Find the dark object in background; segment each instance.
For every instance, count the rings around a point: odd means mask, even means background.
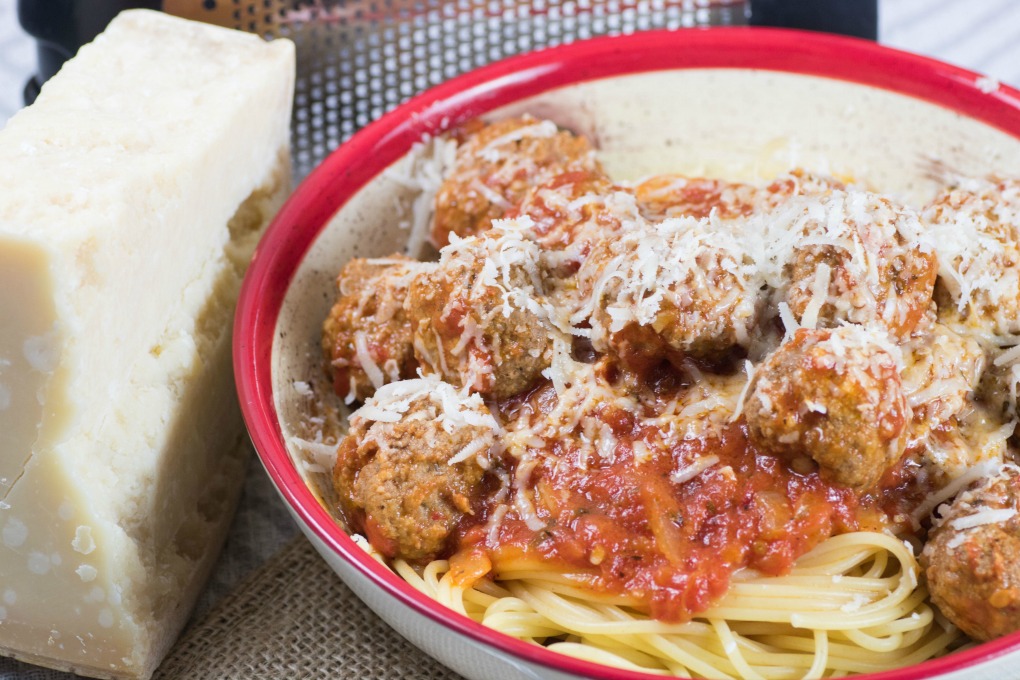
[[[38,72],[26,85],[24,93],[26,104],[30,104],[38,94],[41,84],[54,75],[65,61],[74,56],[81,45],[92,41],[122,9],[137,8],[161,9],[161,0],[18,0],[18,18],[24,30],[37,40]]]
[[[877,40],[878,24],[878,15],[877,0],[750,0],[750,24],[756,26],[777,26],[843,34],[873,40]]]

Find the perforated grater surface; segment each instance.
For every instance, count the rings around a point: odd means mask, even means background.
[[[394,106],[421,91],[471,69],[511,55],[591,37],[662,28],[677,28],[712,25],[739,25],[747,23],[746,3],[741,0],[578,0],[574,1],[460,0],[164,0],[163,9],[172,13],[273,37],[283,36],[296,41],[298,60],[292,139],[295,179],[301,179],[341,142]]]

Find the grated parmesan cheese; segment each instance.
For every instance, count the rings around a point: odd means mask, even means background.
[[[427,138],[414,144],[403,162],[387,169],[383,175],[413,193],[409,219],[400,222],[400,226],[409,230],[405,252],[411,257],[420,257],[424,246],[428,239],[434,212],[435,195],[455,164],[458,145],[455,139],[443,137]]]
[[[980,91],[985,94],[990,94],[999,89],[1000,85],[999,80],[986,76],[980,76],[975,80],[975,84]]]
[[[998,367],[1007,366],[1017,363],[1020,359],[1020,344],[1004,351],[994,359],[993,364]]]
[[[386,381],[382,371],[373,359],[368,348],[366,335],[364,331],[355,331],[355,348],[356,352],[355,357],[364,372],[376,389],[381,388]]]
[[[788,304],[785,301],[778,304],[778,310],[780,318],[785,330],[784,338],[788,339],[793,337],[794,333],[801,327],[794,316]]]
[[[544,528],[546,524],[538,515],[527,488],[530,477],[539,461],[534,458],[529,458],[518,463],[513,482],[513,503],[518,515],[532,531],[538,531]]]
[[[500,158],[500,148],[515,143],[529,137],[538,138],[550,138],[555,136],[558,130],[555,124],[549,120],[543,120],[534,124],[516,128],[505,134],[491,140],[477,152],[479,156],[490,162],[498,162]]]
[[[915,527],[920,527],[920,520],[926,517],[936,508],[955,496],[962,490],[974,483],[983,479],[996,476],[1002,470],[1002,462],[994,460],[986,460],[968,468],[942,488],[937,491],[930,493],[910,516]]]
[[[816,274],[810,288],[811,298],[802,317],[800,326],[813,329],[817,328],[819,312],[828,299],[832,269],[827,263],[819,263],[816,270]]]
[[[739,419],[742,414],[745,400],[752,386],[754,375],[754,366],[750,360],[745,360],[744,365],[746,380],[737,400],[736,406],[732,414],[729,419],[730,422],[734,422]]]
[[[703,472],[719,463],[719,459],[717,455],[712,454],[700,457],[690,464],[682,468],[677,470],[670,475],[670,481],[678,485],[683,484],[695,478]]]
[[[473,426],[486,428],[494,435],[502,431],[479,395],[469,393],[441,380],[435,374],[415,379],[400,381],[384,385],[357,410],[351,414],[351,421],[360,420],[384,422],[399,422],[410,409],[413,402],[424,400],[438,409],[437,418],[446,432],[451,433],[458,427]]]
[[[857,612],[865,605],[871,601],[868,596],[862,593],[855,593],[851,600],[840,607],[841,612],[852,613]]]
[[[983,525],[1005,522],[1017,514],[1016,508],[1008,508],[1006,509],[983,509],[975,513],[965,516],[956,518],[950,521],[950,525],[955,529],[960,530],[967,529]]]
[[[337,453],[337,445],[316,441],[312,441],[298,437],[290,437],[287,441],[312,456],[313,464],[320,468],[319,472],[331,470],[335,465]]]

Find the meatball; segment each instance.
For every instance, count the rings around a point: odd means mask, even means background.
[[[647,179],[636,186],[635,191],[642,214],[651,221],[660,221],[669,217],[687,216],[704,219],[714,212],[719,218],[727,219],[749,215],[756,209],[760,189],[752,185],[705,178],[689,178],[678,175],[659,175]]]
[[[661,175],[652,177],[638,184],[635,191],[641,212],[650,221],[660,221],[669,217],[688,216],[702,218],[712,215],[722,219],[734,219],[748,216],[756,212],[776,207],[793,196],[823,194],[834,189],[845,188],[837,180],[822,176],[809,174],[801,170],[796,170],[775,180],[765,188],[743,183],[704,178],[690,178],[679,175]]]
[[[985,353],[976,340],[958,333],[943,324],[936,323],[930,332],[904,346],[905,364],[902,376],[905,393],[912,411],[911,440],[923,439],[932,430],[956,417],[970,404],[972,396],[977,389],[985,366]]]
[[[476,123],[468,128],[465,141],[458,148],[454,166],[439,188],[435,201],[435,213],[431,236],[433,244],[439,249],[449,243],[451,233],[464,237],[478,234],[487,230],[493,220],[504,216],[517,205],[527,190],[560,174],[570,172],[602,172],[588,140],[569,131],[558,130],[554,122],[525,117],[504,120],[487,125]]]
[[[544,260],[549,263],[549,270],[562,277],[575,273],[579,265],[589,254],[592,246],[596,241],[632,228],[644,221],[639,212],[634,194],[631,190],[614,184],[604,176],[595,172],[575,172],[558,176],[526,193],[516,214],[531,219],[536,242],[542,247]]]
[[[823,479],[862,492],[874,487],[886,470],[899,460],[905,449],[907,424],[911,416],[902,386],[896,354],[898,350],[881,332],[853,326],[827,330],[799,329],[756,369],[753,388],[744,409],[751,442],[762,450],[794,460],[808,456],[818,464]]]
[[[898,338],[906,338],[930,323],[937,264],[935,254],[916,215],[908,208],[895,205],[887,199],[864,191],[834,191],[823,197],[806,197],[795,199],[775,210],[771,217],[781,230],[791,233],[793,246],[785,271],[789,283],[786,299],[791,310],[805,325],[831,327],[841,322],[879,325]]]
[[[587,319],[590,324],[592,344],[597,351],[614,351],[627,365],[638,370],[665,359],[678,363],[689,357],[711,361],[721,358],[737,346],[747,346],[757,321],[762,294],[753,260],[733,234],[708,220],[681,218],[641,226],[597,242],[578,273],[579,304],[572,320],[576,323]]]
[[[932,529],[921,555],[921,559],[932,600],[942,613],[959,628],[976,640],[988,640],[1020,629],[1020,514],[1020,469],[1006,464],[998,475],[981,481],[976,487],[960,494]]]
[[[775,179],[766,187],[759,202],[760,207],[766,210],[775,208],[788,202],[795,197],[805,196],[823,197],[831,194],[836,191],[843,191],[847,189],[846,185],[841,181],[830,176],[815,173],[801,169],[795,169],[790,172]]]
[[[439,263],[417,275],[411,284],[405,306],[406,313],[413,318],[413,344],[416,358],[426,372],[437,374],[452,384],[497,399],[512,396],[529,388],[551,363],[552,339],[542,303],[542,283],[538,267],[539,247],[529,240],[522,229],[510,222],[480,236],[468,238],[443,248]]]
[[[344,517],[352,529],[363,531],[374,547],[385,556],[423,562],[442,553],[451,533],[465,515],[471,514],[474,501],[483,493],[483,479],[495,440],[496,422],[478,395],[467,397],[436,379],[417,379],[388,384],[351,417],[351,429],[340,445],[332,477]]]
[[[335,393],[349,401],[366,399],[385,383],[412,377],[417,367],[412,345],[411,324],[402,307],[411,278],[420,264],[402,255],[396,254],[384,259],[353,259],[342,269],[337,281],[339,296],[322,327],[322,347],[326,360],[327,372],[332,376]]]
[[[995,181],[970,180],[964,185],[947,189],[940,193],[924,212],[923,217],[930,225],[939,262],[939,283],[949,297],[948,301],[967,324],[988,335],[1007,335],[1020,333],[1020,179]]]
[[[1016,354],[1018,350],[1014,347],[1003,351],[996,351],[990,357],[987,367],[981,376],[976,395],[981,402],[1003,421],[1020,420],[1020,404],[1017,397],[1020,392],[1020,359]]]
[[[975,392],[979,387],[986,362],[984,350],[973,338],[963,335],[940,323],[935,323],[930,332],[912,339],[902,346],[905,364],[902,374],[903,386],[912,414],[908,427],[907,448],[914,462],[921,466],[920,473],[932,488],[941,488],[991,453],[990,439],[1000,423],[983,407],[974,401]]]

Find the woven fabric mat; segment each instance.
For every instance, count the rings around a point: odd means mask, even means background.
[[[458,680],[458,676],[411,645],[368,609],[340,580],[303,536],[299,536],[207,613],[189,626],[154,676],[159,680],[202,678],[360,678],[367,680]]]

